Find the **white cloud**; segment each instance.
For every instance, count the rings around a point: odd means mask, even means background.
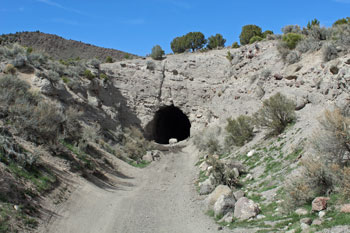
[[[38,2],[43,3],[47,5],[61,9],[79,14],[84,14],[84,13],[78,10],[71,8],[66,7],[60,4],[50,0],[35,0]]]

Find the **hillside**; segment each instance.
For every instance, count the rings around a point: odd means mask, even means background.
[[[237,232],[349,232],[349,200],[350,190],[349,173],[350,45],[345,35],[350,31],[350,27],[346,25],[328,29],[312,28],[302,34],[295,47],[288,48],[280,35],[270,36],[263,40],[237,48],[224,48],[171,55],[159,60],[135,58],[112,63],[101,63],[96,60],[57,61],[43,56],[35,50],[31,52],[16,44],[0,46],[0,205],[1,211],[0,232],[150,232]],[[175,138],[181,142],[168,144]]]
[[[55,59],[75,59],[78,57],[81,59],[86,59],[97,58],[104,61],[108,56],[112,57],[115,61],[119,61],[128,58],[134,58],[138,56],[132,54],[113,49],[104,48],[85,43],[78,41],[72,40],[68,40],[56,35],[44,33],[37,31],[35,32],[20,32],[13,34],[5,34],[0,36],[0,44],[4,45],[6,44],[17,43],[23,46],[32,48],[36,51],[39,51],[46,54]]]

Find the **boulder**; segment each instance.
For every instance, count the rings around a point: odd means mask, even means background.
[[[215,216],[221,216],[226,214],[229,212],[233,212],[234,210],[235,204],[236,202],[233,196],[231,195],[228,196],[223,194],[224,195],[221,195],[215,203],[214,206],[214,212]]]
[[[251,200],[245,197],[242,197],[236,202],[235,207],[234,213],[234,217],[241,220],[246,220],[255,217],[259,214],[260,210],[259,206]]]
[[[310,218],[302,218],[301,220],[300,218],[300,223],[304,223],[308,225],[311,225],[312,221],[312,219]]]
[[[325,210],[327,207],[327,201],[330,199],[327,197],[316,197],[312,202],[312,211],[318,211]]]
[[[212,192],[215,188],[215,180],[213,176],[211,176],[203,182],[199,184],[199,189],[200,189],[199,191],[200,195],[206,195]]]
[[[223,195],[226,196],[230,196],[232,195],[232,191],[228,186],[224,185],[218,185],[213,192],[208,196],[206,200],[206,204],[208,209],[213,209],[214,205],[219,198],[219,197]]]
[[[238,200],[240,199],[240,198],[245,196],[245,195],[244,191],[240,190],[239,190],[235,192],[234,191],[233,195],[237,201]]]
[[[179,141],[175,138],[170,138],[169,140],[169,144],[174,144],[178,142]]]
[[[143,156],[142,159],[143,160],[148,162],[152,162],[153,160],[153,156],[151,151],[147,151],[146,155]]]
[[[305,209],[303,208],[299,208],[294,212],[298,215],[307,215],[308,213],[309,212]]]

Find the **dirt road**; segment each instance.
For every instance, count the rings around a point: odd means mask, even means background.
[[[97,187],[90,183],[86,182],[72,194],[70,198],[58,211],[58,217],[50,221],[42,232],[63,233],[73,232],[75,233],[82,232],[101,233],[105,232],[128,233],[195,233],[218,232],[218,227],[211,218],[204,214],[205,211],[199,196],[196,192],[194,183],[196,178],[195,163],[197,159],[190,146],[188,146],[177,152],[165,154],[160,161],[154,162],[146,168],[142,169],[137,169],[131,168],[125,173],[134,178],[129,180],[134,186],[128,187],[123,186],[120,190],[107,190]]]

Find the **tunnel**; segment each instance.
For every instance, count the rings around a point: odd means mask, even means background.
[[[184,140],[190,136],[190,131],[191,125],[189,120],[187,116],[178,108],[172,105],[173,106],[166,106],[159,109],[155,114],[152,121],[146,126],[146,132],[148,132],[148,138],[160,144],[168,144],[170,138],[175,138],[179,141]]]

